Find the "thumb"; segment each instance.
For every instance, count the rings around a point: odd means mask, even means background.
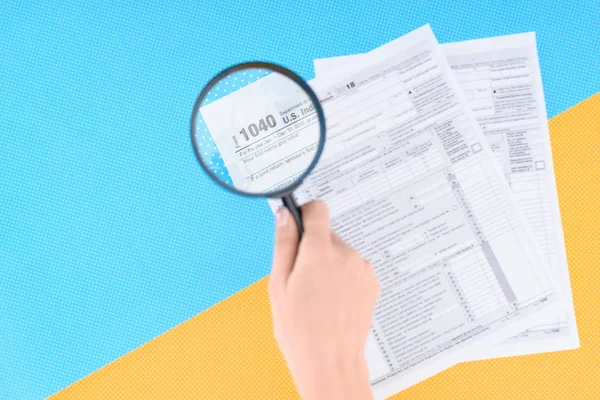
[[[287,208],[282,207],[277,211],[276,218],[276,229],[274,251],[272,271],[270,279],[271,283],[274,287],[283,287],[285,284],[293,268],[298,250],[299,240],[298,230],[294,219]]]

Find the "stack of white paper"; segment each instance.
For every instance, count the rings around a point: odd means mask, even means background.
[[[333,229],[375,267],[382,289],[366,351],[374,395],[378,398],[387,397],[462,361],[568,349],[579,347],[554,178],[544,100],[534,33],[439,45],[428,24],[364,55],[315,60],[316,78],[309,83],[321,100],[328,128],[324,153],[318,165],[295,193],[300,204],[317,198],[326,201],[330,207]],[[202,112],[208,126],[219,119],[218,105]]]
[[[553,167],[545,104],[536,46],[535,33],[520,34],[445,44],[441,46],[496,157],[504,172],[514,195],[541,250],[545,264],[560,286],[563,296],[559,310],[541,323],[531,325],[529,329],[504,341],[500,345],[475,349],[465,356],[464,360],[473,360],[579,348],[579,342],[575,319]],[[314,60],[316,77],[338,77],[369,64],[369,54],[361,55],[336,57]],[[378,48],[375,52],[392,54],[400,49],[399,39]]]

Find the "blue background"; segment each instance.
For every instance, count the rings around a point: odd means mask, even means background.
[[[83,1],[4,1],[0,3],[0,399],[39,398],[50,395],[267,275],[270,267],[273,216],[264,201],[239,198],[220,189],[205,176],[194,157],[189,140],[189,118],[197,94],[213,74],[232,63],[255,59],[280,63],[311,79],[313,58],[364,52],[429,22],[441,43],[536,30],[549,117],[553,116],[600,91],[600,2],[484,1],[303,2],[229,1]]]

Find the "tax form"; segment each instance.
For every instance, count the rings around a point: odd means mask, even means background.
[[[228,87],[230,93],[214,101],[208,101],[200,108],[199,131],[196,139],[204,160],[218,178],[247,193],[271,193],[287,188],[301,176],[312,163],[318,148],[321,134],[317,115],[313,105],[307,94],[295,83],[283,75],[263,69],[253,69],[238,75],[222,86]],[[221,91],[226,92],[228,88],[222,87]],[[227,170],[221,169],[223,163]],[[228,177],[223,177],[226,171]],[[213,92],[220,92],[215,88]]]
[[[579,347],[567,262],[554,175],[545,104],[534,33],[520,34],[445,44],[441,46],[496,157],[543,254],[546,265],[559,283],[562,294],[560,309],[541,323],[531,326],[525,331],[503,341],[501,345],[479,348],[471,352],[465,360],[473,360],[572,349]],[[369,56],[359,55],[315,60],[315,71],[318,77],[340,76],[340,66],[352,65],[355,70],[362,60],[367,64]],[[381,47],[393,52],[394,41]]]
[[[542,320],[557,297],[550,277],[498,164],[493,161],[491,150],[429,26],[424,26],[398,39],[398,51],[373,53],[368,65],[337,83],[316,79],[309,82],[321,101],[327,120],[327,139],[322,160],[295,193],[300,204],[320,198],[329,204],[333,229],[373,265],[381,285],[381,295],[375,310],[372,331],[367,343],[366,356],[375,398],[387,397],[460,362],[470,347],[479,344],[491,344],[523,330],[532,321]],[[220,116],[203,113],[208,126]]]

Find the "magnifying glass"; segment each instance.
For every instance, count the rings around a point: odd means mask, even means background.
[[[241,195],[256,197],[280,198],[295,220],[301,236],[303,232],[301,213],[292,193],[314,168],[323,150],[325,139],[325,120],[323,110],[316,95],[306,82],[292,71],[274,64],[259,62],[249,62],[227,68],[214,77],[201,92],[194,106],[191,124],[191,136],[194,150],[203,169],[220,185]]]

